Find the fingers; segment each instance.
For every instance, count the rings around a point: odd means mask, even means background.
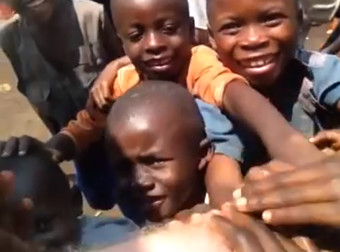
[[[238,210],[245,212],[251,212],[262,211],[266,209],[278,208],[299,205],[299,204],[312,203],[335,201],[340,199],[340,182],[337,180],[330,182],[324,180],[320,180],[313,183],[292,186],[290,187],[284,187],[273,190],[261,195],[254,195],[247,197],[242,197],[236,200],[236,206]]]
[[[333,144],[335,148],[336,147],[339,146],[340,140],[340,131],[338,130],[329,130],[325,131],[322,131],[317,134],[317,135],[310,139],[310,142],[316,145],[318,148],[323,149],[327,147],[332,147]]]
[[[3,146],[2,157],[8,157],[12,155],[17,152],[18,146],[18,138],[14,137],[11,137],[5,144],[4,148]]]
[[[231,207],[227,205],[225,205],[222,210],[222,214],[234,225],[238,227],[243,229],[248,230],[254,235],[261,245],[265,252],[280,252],[284,251],[284,249],[273,233],[263,224],[248,216],[244,214],[240,213],[236,211]]]
[[[340,170],[338,167],[338,159],[333,162],[330,160],[325,163],[321,162],[315,165],[305,166],[307,167],[292,170],[275,174],[271,174],[267,175],[264,179],[254,181],[250,181],[246,183],[242,188],[237,190],[234,193],[234,198],[249,197],[256,195],[262,196],[265,194],[272,192],[281,188],[286,188],[306,183],[312,183],[318,180],[324,180],[340,176]]]
[[[286,207],[278,209],[266,210],[262,215],[263,220],[267,223],[273,225],[305,225],[309,224],[322,225],[328,225],[336,227],[340,225],[340,219],[339,212],[340,210],[339,203],[335,204],[331,202],[325,203],[306,204],[290,207]]]
[[[251,168],[245,178],[245,181],[255,181],[263,179],[267,177],[268,175],[283,172],[290,171],[296,169],[295,167],[289,164],[279,161],[273,161],[265,165]]]

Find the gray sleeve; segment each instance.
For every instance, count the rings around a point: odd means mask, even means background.
[[[215,147],[215,153],[223,154],[228,156],[238,161],[242,162],[243,145],[237,134],[236,134],[232,123],[227,116],[222,113],[220,109],[215,106],[206,103],[199,99],[195,99],[205,124],[206,132],[207,136],[212,142]]]

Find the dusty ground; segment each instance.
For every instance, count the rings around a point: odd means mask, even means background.
[[[2,51],[0,49],[0,121],[0,139],[6,139],[10,136],[19,136],[25,134],[29,134],[42,140],[46,140],[50,135],[27,101],[16,89],[16,79],[11,67]],[[317,29],[313,29],[310,35],[310,38],[307,42],[307,47],[315,49],[321,45],[326,35],[327,27],[322,27]],[[73,172],[72,164],[68,163],[62,165],[65,172],[69,174]],[[94,214],[94,211],[87,206],[84,207],[87,214]],[[1,20],[0,22],[0,28],[1,26]]]

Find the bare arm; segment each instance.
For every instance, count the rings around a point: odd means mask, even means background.
[[[236,81],[232,82],[224,89],[223,102],[224,109],[237,119],[244,123],[246,125],[260,137],[267,150],[271,157],[291,164],[298,165],[309,163],[313,161],[319,160],[325,156],[313,145],[299,133],[293,129],[278,111],[260,94],[248,86]]]
[[[233,159],[225,155],[221,154],[215,154],[207,167],[207,171],[205,177],[205,182],[210,201],[210,205],[216,208],[220,208],[224,203],[232,200],[232,194],[233,190],[241,185],[242,180],[242,176],[240,170],[239,164]]]

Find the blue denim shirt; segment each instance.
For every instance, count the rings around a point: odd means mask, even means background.
[[[335,110],[335,106],[340,99],[340,62],[337,56],[299,50],[296,55],[296,57],[290,65],[291,67],[282,85],[277,88],[270,101],[280,112],[292,126],[301,132],[307,137],[310,137],[321,129],[332,128],[336,127],[340,124],[335,119],[340,118]],[[237,160],[243,162],[243,172],[246,173],[249,167],[269,161],[267,153],[259,138],[240,125],[230,120],[220,112],[206,112],[204,108],[206,105],[200,109],[204,119],[208,136],[212,139],[216,146],[216,150]]]

